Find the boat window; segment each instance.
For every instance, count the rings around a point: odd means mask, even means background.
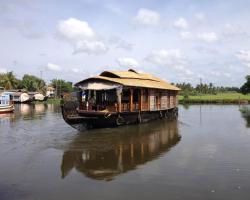
[[[142,97],[143,101],[142,99],[143,103],[147,103],[148,101],[148,89],[143,89],[142,93],[143,92]]]
[[[130,91],[129,89],[124,89],[122,93],[122,100],[121,98],[122,103],[129,103]]]
[[[133,92],[133,103],[138,103],[139,102],[140,90],[139,89],[135,89]]]

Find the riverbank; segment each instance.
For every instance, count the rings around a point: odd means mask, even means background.
[[[54,98],[52,99],[47,99],[47,101],[34,101],[31,103],[40,104],[53,104],[60,105],[60,98]]]
[[[240,104],[238,103],[242,104],[249,103],[250,101],[250,95],[244,95],[240,93],[235,93],[219,93],[215,95],[202,95],[192,96],[188,96],[188,98],[184,98],[184,96],[180,95],[178,97],[179,103],[182,104]],[[37,102],[35,103],[53,104],[60,105],[60,98],[55,98],[57,99],[48,99],[47,101],[43,102]]]
[[[240,93],[236,93],[236,92],[234,93],[219,93],[215,95],[205,95],[189,96],[185,98],[181,95],[179,95],[179,103],[182,104],[199,104],[197,103],[203,104],[207,104],[211,103],[216,104],[238,104],[249,103],[250,101],[250,95],[244,95]]]

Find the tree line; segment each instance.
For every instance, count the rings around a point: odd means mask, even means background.
[[[44,94],[46,93],[46,87],[49,85],[56,89],[55,93],[58,95],[65,93],[72,92],[74,89],[72,83],[61,79],[52,79],[47,86],[46,82],[42,79],[33,75],[26,74],[20,79],[16,78],[16,77],[12,71],[5,73],[0,73],[0,87],[6,90],[25,90],[31,92],[40,92]],[[181,89],[180,94],[184,96],[188,95],[212,94],[216,95],[217,93],[232,92],[239,92],[243,94],[247,94],[250,93],[250,75],[246,75],[246,82],[240,87],[230,87],[216,86],[211,83],[208,84],[204,83],[197,84],[196,86],[193,86],[189,83],[180,83],[174,84]]]
[[[216,86],[212,84],[214,83],[205,84],[207,83],[202,83],[198,84],[195,86],[193,86],[189,83],[188,83],[182,82],[184,83],[180,83],[174,84],[181,89],[180,94],[183,95],[190,95],[194,96],[202,94],[211,94],[216,95],[217,93],[232,92],[240,92],[240,88],[236,87],[230,87]]]
[[[42,79],[33,75],[26,74],[20,79],[16,78],[16,77],[13,72],[8,72],[6,73],[0,73],[0,87],[6,90],[24,90],[30,92],[39,92],[45,94],[46,92],[47,86],[49,85],[53,87],[56,91],[55,92],[58,96],[63,93],[66,93],[74,91],[73,90],[72,82],[69,82],[62,79],[52,79],[48,85],[45,84],[47,83]]]

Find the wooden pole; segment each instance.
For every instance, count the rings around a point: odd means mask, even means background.
[[[133,90],[134,89],[130,88],[130,112],[134,111],[133,110]]]
[[[150,101],[151,89],[146,89],[149,91],[147,93],[148,97],[147,95],[148,102],[148,106],[147,110],[150,110],[150,106],[151,102]]]
[[[140,108],[140,111],[144,110],[143,109],[143,89],[140,89],[140,106],[139,104]]]
[[[162,102],[161,101],[161,95],[162,97],[161,92],[160,90],[159,92],[159,98],[158,109],[161,109]]]
[[[118,112],[120,113],[122,110],[122,103],[121,102],[122,94],[120,93],[121,94],[117,94],[119,95],[118,98]]]

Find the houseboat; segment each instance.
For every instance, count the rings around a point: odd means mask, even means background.
[[[43,95],[42,93],[36,92],[28,92],[29,96],[29,98],[33,100],[34,101],[47,101],[48,97]]]
[[[14,107],[13,103],[12,99],[13,101],[13,96],[11,94],[3,92],[0,96],[0,114],[6,113],[10,113],[14,111]]]
[[[13,102],[16,103],[29,103],[33,101],[33,98],[26,92],[13,92]]]
[[[77,83],[75,85],[79,90],[77,97],[77,102],[69,101],[65,97],[62,102],[62,114],[65,121],[72,126],[78,129],[92,128],[111,127],[129,124],[146,122],[157,119],[175,117],[178,115],[178,103],[177,94],[180,89],[175,86],[152,75],[138,72],[131,69],[127,71],[104,71],[98,76],[88,78]]]

